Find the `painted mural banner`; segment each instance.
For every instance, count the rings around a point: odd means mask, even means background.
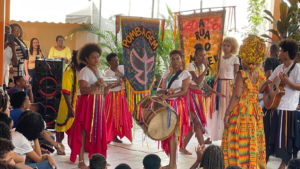
[[[209,68],[206,76],[207,84],[213,87],[215,80],[217,76],[219,64],[219,60],[221,53],[221,48],[223,37],[223,33],[225,20],[226,10],[216,11],[200,13],[196,13],[188,15],[178,15],[179,30],[180,40],[180,48],[183,52],[185,57],[185,63],[186,65],[194,60],[194,45],[197,43],[201,43],[204,47],[206,52],[206,56],[208,63]]]
[[[156,62],[158,42],[159,29],[160,21],[157,19],[152,19],[137,17],[130,17],[122,16],[121,23],[122,36],[123,56],[124,72],[125,70],[127,96],[130,111],[133,112],[135,104],[139,101],[144,97],[151,94],[151,90],[154,82]]]

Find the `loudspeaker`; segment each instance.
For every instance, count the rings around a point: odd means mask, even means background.
[[[35,62],[34,85],[33,88],[34,102],[36,103],[38,102],[43,104],[46,108],[45,115],[45,119],[47,126],[48,129],[54,129],[55,125],[55,121],[59,107],[61,96],[62,84],[62,80],[63,74],[65,67],[64,68],[65,63],[64,59],[60,60],[56,59],[36,59]]]

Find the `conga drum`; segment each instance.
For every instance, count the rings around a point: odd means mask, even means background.
[[[157,141],[161,141],[166,139],[170,137],[175,131],[178,125],[178,116],[176,112],[170,105],[165,102],[161,101],[158,96],[150,95],[152,96],[147,96],[137,103],[136,107],[133,114],[132,115],[137,124],[141,127],[146,135],[150,138]]]

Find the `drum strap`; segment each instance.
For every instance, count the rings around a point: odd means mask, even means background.
[[[171,89],[170,88],[172,84],[181,73],[183,71],[181,69],[176,72],[176,73],[172,78],[169,83],[167,87],[167,89]],[[164,93],[167,94],[167,93],[168,92]]]

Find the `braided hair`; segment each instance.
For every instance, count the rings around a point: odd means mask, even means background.
[[[8,101],[8,97],[7,93],[4,92],[3,89],[0,89],[0,111],[5,111],[7,108]]]
[[[225,169],[224,160],[224,156],[222,151],[220,147],[215,145],[209,145],[211,146],[207,147],[203,154],[201,162],[200,167],[202,167],[206,169]]]
[[[78,50],[73,50],[72,52],[72,56],[70,64],[66,67],[65,72],[69,67],[78,68],[76,67],[80,68],[80,70],[86,66],[85,64],[81,62],[80,64],[78,60],[77,61],[78,57],[77,59]],[[75,69],[73,70],[75,71]],[[75,73],[77,72],[73,72]]]

